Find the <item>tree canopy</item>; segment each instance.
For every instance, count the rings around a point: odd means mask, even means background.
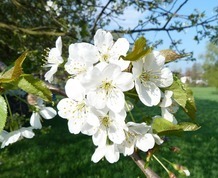
[[[205,72],[204,73],[203,77],[207,80],[209,85],[218,88],[218,46],[212,43],[208,43],[207,47],[206,48],[206,53],[201,55],[200,57],[204,59],[204,63],[203,67]]]
[[[121,36],[126,33],[133,41],[140,36],[146,35],[145,33],[154,31],[158,32],[163,32],[171,41],[171,47],[181,53],[185,53],[185,51],[179,47],[181,40],[176,40],[172,38],[171,33],[174,32],[179,33],[186,29],[192,28],[196,28],[196,33],[193,38],[197,41],[201,41],[202,38],[209,37],[212,41],[217,41],[217,30],[218,8],[214,6],[214,12],[212,16],[206,16],[205,12],[200,12],[196,10],[189,14],[184,14],[180,13],[182,8],[189,8],[187,4],[189,0],[177,1],[179,0],[156,0],[152,1],[146,0],[139,1],[133,0],[121,0],[117,1],[109,0],[77,0],[73,1],[69,0],[59,0],[53,1],[55,6],[49,6],[49,1],[7,0],[2,0],[0,4],[0,61],[8,65],[21,53],[27,50],[30,51],[29,57],[31,64],[25,70],[29,71],[36,70],[35,66],[43,63],[42,53],[47,47],[51,47],[57,36],[63,36],[65,45],[78,41],[90,41],[98,28],[103,28],[110,27],[111,32],[117,36]],[[131,28],[119,25],[120,17],[124,13],[129,9],[133,9],[133,12],[138,12],[142,14],[143,19],[139,20],[136,26]],[[154,46],[160,45],[164,41],[162,39],[149,42]],[[112,23],[117,25],[110,26]],[[124,19],[128,22],[129,19]]]

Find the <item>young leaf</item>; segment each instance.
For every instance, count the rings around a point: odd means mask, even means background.
[[[196,108],[194,99],[193,94],[190,88],[189,88],[184,84],[176,77],[174,75],[174,81],[172,85],[170,87],[166,88],[165,89],[165,90],[169,90],[173,91],[173,97],[176,102],[182,107],[185,112],[190,118],[194,120],[196,117]]]
[[[165,57],[165,63],[171,62],[178,59],[189,56],[189,54],[179,54],[174,51],[170,49],[165,49],[167,50],[162,50],[161,49],[160,54]]]
[[[125,58],[125,56],[121,56],[121,58],[125,59],[123,60],[134,61],[139,60],[139,59],[152,51],[152,49],[151,48],[147,46],[146,41],[147,40],[143,37],[141,37],[135,42],[134,47],[132,52],[131,50],[130,54],[129,52]]]
[[[27,55],[27,52],[24,52],[15,62],[14,66],[8,70],[0,76],[0,83],[9,83],[15,80],[15,79],[19,78],[19,76],[23,73],[22,69],[22,65]]]
[[[199,129],[200,127],[194,123],[186,122],[181,123],[176,125],[167,120],[163,118],[158,118],[154,119],[152,126],[154,132],[162,135],[170,134],[175,133],[173,134],[185,131],[195,131]]]
[[[7,105],[3,97],[0,95],[0,134],[3,129],[5,125],[7,117]]]
[[[186,92],[183,87],[184,84],[176,77],[174,77],[174,81],[172,85],[165,90],[169,90],[173,91],[173,97],[176,102],[183,108],[185,108],[187,99],[187,95]]]
[[[194,98],[192,90],[186,86],[185,88],[187,95],[187,100],[185,108],[183,108],[184,110],[190,118],[194,120],[196,117],[196,111],[197,111]]]
[[[33,77],[32,75],[28,74],[24,74],[20,76],[20,78],[15,82],[17,82],[17,86],[23,90],[29,93],[36,95],[41,98],[45,100],[46,101],[51,101],[52,99],[52,94],[50,90],[49,90],[44,82],[38,79]]]

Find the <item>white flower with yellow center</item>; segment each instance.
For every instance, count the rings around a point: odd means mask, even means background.
[[[124,108],[125,100],[124,94],[123,92],[127,91],[133,88],[134,86],[133,80],[132,78],[132,74],[127,72],[122,72],[119,66],[112,64],[108,64],[101,70],[97,69],[99,68],[94,68],[87,76],[83,78],[83,86],[88,89],[87,96],[88,102],[97,109],[102,109],[106,107],[106,106],[114,112],[119,112]]]
[[[100,61],[103,62],[112,63],[117,65],[120,66],[122,71],[126,69],[129,65],[130,62],[129,61],[125,61],[119,57],[122,55],[124,57],[129,49],[129,42],[124,38],[120,38],[115,42],[114,43],[112,34],[101,29],[98,30],[97,30],[95,35],[94,38],[94,45],[98,48],[100,55]]]
[[[124,156],[133,154],[135,146],[136,147],[145,152],[146,152],[154,147],[155,143],[160,144],[164,141],[156,134],[152,133],[152,128],[145,123],[140,123],[128,122],[126,125],[128,128],[126,132],[125,131],[126,137],[126,138],[122,144],[118,145],[119,151],[124,154]]]
[[[67,72],[75,77],[83,76],[88,70],[92,69],[94,64],[99,61],[100,56],[98,50],[94,45],[86,43],[74,43],[76,44],[71,44],[69,47],[69,54],[68,61],[65,65],[65,69]]]
[[[94,124],[95,125],[99,123],[98,119],[92,111],[85,98],[85,91],[78,80],[74,79],[69,79],[66,84],[65,89],[66,93],[68,97],[63,99],[58,103],[57,107],[59,111],[58,112],[59,116],[63,118],[68,119],[68,127],[70,132],[74,134],[79,134],[77,133],[83,132],[83,128],[86,123],[90,123],[90,125]],[[76,89],[79,89],[77,90],[73,90],[77,85]]]
[[[106,108],[102,110],[96,110],[95,113],[98,118],[98,122],[93,123],[89,122],[89,125],[86,125],[86,130],[84,133],[88,135],[92,135],[92,139],[94,144],[98,146],[103,145],[105,145],[108,141],[112,142],[116,144],[120,144],[124,141],[125,137],[125,133],[124,130],[128,128],[126,127],[125,122],[126,114],[125,110],[123,110],[119,113],[115,113],[111,111],[108,110],[108,108]]]
[[[143,103],[148,106],[152,106],[156,105],[160,102],[161,96],[161,92],[159,88],[164,88],[170,86],[173,82],[173,77],[172,73],[169,68],[164,67],[165,59],[158,51],[153,51],[153,52],[147,55],[139,61],[133,62],[133,70],[132,68],[133,75],[135,82],[135,87],[138,94],[139,98],[142,102]]]
[[[61,55],[62,55],[62,42],[61,37],[57,37],[59,38],[56,41],[56,47],[51,49],[48,55],[47,60],[47,64],[43,66],[46,67],[51,67],[51,69],[46,73],[44,77],[45,77],[45,80],[51,83],[53,80],[53,76],[57,71],[59,65],[63,63],[63,59]]]

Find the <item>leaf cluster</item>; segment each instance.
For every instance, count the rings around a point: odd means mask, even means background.
[[[7,117],[7,113],[8,107],[10,107],[8,102],[6,98],[4,98],[6,92],[10,90],[21,89],[26,92],[29,93],[33,94],[45,100],[46,101],[51,101],[52,99],[52,94],[50,90],[49,90],[44,82],[36,78],[34,78],[34,76],[30,74],[24,74],[23,72],[22,65],[27,56],[27,52],[25,52],[15,61],[13,66],[5,71],[2,72],[0,76],[0,106],[1,104],[0,111],[0,132],[1,132],[5,125]]]

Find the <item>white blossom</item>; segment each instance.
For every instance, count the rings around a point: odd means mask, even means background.
[[[34,128],[30,127],[23,127],[19,129],[11,132],[7,132],[3,130],[0,135],[0,142],[2,142],[1,148],[5,148],[3,147],[10,145],[8,144],[12,144],[16,142],[24,137],[29,139],[33,137],[35,135],[33,131],[31,130]]]
[[[127,124],[128,130],[126,133],[126,138],[123,143],[119,145],[120,154],[121,153],[125,154],[124,155],[124,156],[133,154],[135,146],[136,147],[145,152],[146,152],[154,147],[155,143],[160,144],[162,144],[163,140],[156,134],[152,133],[152,128],[145,123],[140,123],[128,122]]]
[[[49,71],[45,73],[45,80],[51,83],[53,80],[53,76],[57,71],[59,65],[63,63],[63,59],[61,55],[62,55],[62,42],[61,37],[57,37],[59,38],[56,41],[56,47],[51,49],[49,52],[47,59],[47,64],[43,66],[46,67],[51,67]]]
[[[119,113],[114,113],[106,108],[102,110],[96,110],[95,113],[96,114],[98,118],[98,122],[93,122],[91,119],[84,129],[84,133],[85,133],[88,135],[92,135],[92,139],[94,144],[100,146],[100,145],[104,145],[107,143],[107,139],[114,143],[119,144],[123,142],[125,138],[125,134],[124,130],[127,129],[125,123],[126,112],[123,110]]]
[[[76,44],[71,44],[69,47],[69,55],[67,63],[65,65],[65,69],[67,72],[75,77],[79,77],[84,75],[88,70],[92,69],[94,64],[99,61],[100,55],[99,57],[98,49],[94,46],[88,43],[74,43]]]
[[[51,119],[56,116],[57,113],[56,112],[52,107],[47,107],[43,104],[43,100],[40,98],[38,98],[37,101],[36,107],[35,105],[37,111],[34,111],[31,116],[30,120],[30,124],[33,128],[37,129],[41,129],[42,127],[41,120],[40,122],[41,117],[45,119]]]
[[[114,43],[112,34],[101,29],[100,29],[98,30],[97,30],[95,35],[94,38],[94,45],[98,48],[100,55],[100,61],[103,62],[112,63],[120,66],[122,71],[126,69],[129,65],[130,61],[125,61],[119,57],[121,56],[125,56],[129,48],[129,42],[124,38],[120,38],[115,42]]]
[[[90,104],[96,108],[98,109],[102,109],[106,107],[106,106],[110,109],[115,112],[119,112],[124,108],[125,102],[124,92],[129,90],[133,88],[134,84],[132,78],[132,74],[127,72],[122,72],[119,66],[112,64],[108,64],[104,67],[102,71],[101,71],[96,68],[89,73],[86,78],[83,79],[83,83],[84,87],[89,89],[89,91],[87,94],[87,98]]]
[[[160,102],[161,96],[161,92],[159,88],[160,87],[162,88],[167,87],[171,85],[173,81],[173,77],[172,73],[168,68],[164,67],[165,59],[162,55],[160,55],[158,51],[153,51],[153,52],[149,54],[140,60],[135,62],[133,62],[133,69],[132,69],[135,82],[135,87],[139,97],[142,102],[143,103],[148,106],[152,106],[156,105]]]
[[[84,90],[79,81],[75,79],[69,79],[66,84],[65,89],[66,93],[68,97],[63,99],[58,103],[57,107],[59,111],[58,112],[58,113],[60,117],[68,119],[68,127],[70,132],[74,134],[79,134],[77,133],[83,132],[83,128],[86,123],[87,122],[95,124],[97,121],[97,125],[99,123],[97,117],[94,113],[93,115],[92,109],[87,103],[85,96]]]

